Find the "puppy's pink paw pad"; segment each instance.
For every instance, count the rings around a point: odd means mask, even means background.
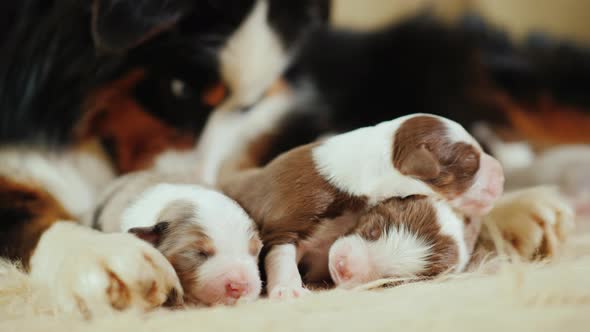
[[[278,286],[274,288],[269,292],[269,298],[273,300],[285,300],[299,298],[308,295],[310,291],[301,286]]]

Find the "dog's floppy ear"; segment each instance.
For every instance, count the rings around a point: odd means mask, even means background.
[[[164,234],[168,228],[169,224],[168,222],[161,222],[151,227],[137,227],[129,229],[128,232],[147,242],[151,243],[153,246],[157,247],[165,234]]]
[[[113,52],[121,52],[134,47],[170,28],[180,19],[187,14],[192,8],[194,0],[92,0],[92,32],[95,45],[98,50]]]
[[[411,176],[423,180],[430,180],[440,175],[441,170],[440,165],[434,154],[423,145],[422,145],[414,151],[402,162],[400,171],[402,174]]]

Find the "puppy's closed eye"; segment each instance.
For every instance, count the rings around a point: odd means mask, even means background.
[[[201,250],[197,251],[197,256],[201,259],[208,259],[214,256],[214,252],[205,250]]]

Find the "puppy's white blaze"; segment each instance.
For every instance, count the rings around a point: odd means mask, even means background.
[[[381,123],[373,127],[362,128],[343,134],[326,139],[322,144],[313,149],[313,158],[319,173],[337,188],[352,195],[368,197],[371,205],[389,197],[403,197],[412,194],[432,195],[433,191],[421,181],[413,179],[400,173],[393,165],[392,156],[392,149],[394,142],[394,133],[406,119],[423,114],[414,114],[407,116],[401,117],[391,121]]]
[[[262,94],[280,75],[289,62],[289,57],[279,38],[268,22],[268,13],[269,5],[267,0],[258,0],[254,6],[252,11],[235,33],[231,37],[221,51],[220,55],[221,63],[221,73],[225,82],[229,85],[232,95],[228,102],[235,106],[246,106],[255,102]]]
[[[458,246],[458,260],[454,270],[455,272],[459,272],[463,270],[467,264],[470,258],[470,254],[467,249],[465,241],[464,226],[463,220],[451,209],[449,205],[439,201],[437,201],[432,203],[434,204],[438,222],[441,228],[440,233],[451,237]]]
[[[216,247],[222,248],[224,254],[248,253],[248,243],[253,231],[253,222],[239,205],[226,196],[218,192],[194,185],[166,184],[159,184],[147,190],[123,213],[121,227],[124,232],[134,227],[147,227],[155,225],[159,214],[164,208],[174,201],[179,200],[187,200],[194,203],[198,224],[213,241]]]
[[[376,241],[367,243],[371,257],[373,257],[373,264],[381,277],[407,277],[416,275],[425,270],[429,262],[429,258],[432,253],[430,245],[413,233],[402,226],[399,228],[392,228],[383,236]]]

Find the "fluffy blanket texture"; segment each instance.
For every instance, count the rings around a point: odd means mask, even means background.
[[[114,315],[95,317],[89,322],[76,317],[58,313],[52,306],[43,289],[33,285],[26,275],[10,264],[0,265],[0,331],[163,331],[345,331],[480,331],[590,331],[590,230],[587,222],[580,222],[575,236],[569,239],[558,257],[547,263],[524,263],[490,260],[461,275],[444,277],[434,281],[408,284],[388,289],[320,292],[302,299],[281,303],[266,300],[234,307],[223,307],[174,311],[161,310],[149,313],[127,312]]]

